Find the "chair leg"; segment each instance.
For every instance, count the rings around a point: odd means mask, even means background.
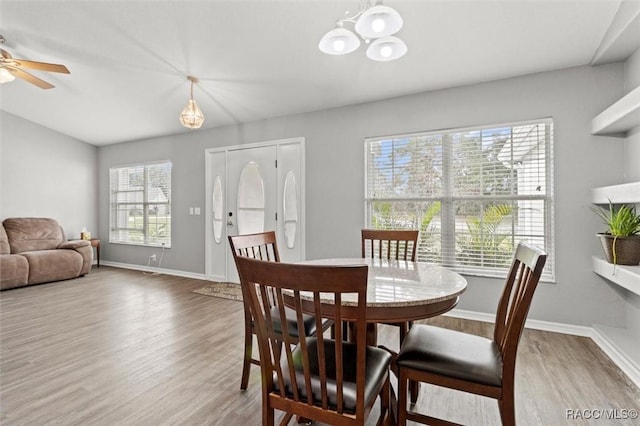
[[[392,424],[391,420],[392,412],[390,408],[390,391],[391,387],[390,378],[390,373],[388,373],[380,393],[380,401],[381,405],[380,410],[380,416],[377,425],[388,425]]]
[[[414,404],[416,403],[419,395],[419,391],[420,383],[416,381],[410,381],[409,383],[410,397],[411,403]]]
[[[410,396],[410,400],[414,405],[417,401],[419,393],[419,386],[420,386],[419,382],[411,381],[409,382]],[[401,348],[404,340],[409,331],[413,323],[412,321],[408,322],[400,323],[400,330],[399,334],[400,342],[400,348]]]
[[[274,426],[275,422],[275,412],[274,408],[268,406],[268,403],[265,401],[263,401],[262,405],[262,425],[265,426]]]
[[[498,403],[502,425],[505,426],[515,426],[515,408],[514,397],[513,392],[504,392],[503,399],[498,399]]]
[[[407,394],[408,380],[405,373],[399,368],[398,375],[398,390],[397,419],[397,426],[406,426],[407,420]]]
[[[408,332],[409,324],[410,323],[404,322],[397,325],[399,325],[399,339],[400,349],[402,346],[402,344]]]
[[[252,351],[253,335],[250,330],[245,332],[244,353],[243,361],[243,365],[241,383],[241,390],[243,391],[247,389],[252,361]]]

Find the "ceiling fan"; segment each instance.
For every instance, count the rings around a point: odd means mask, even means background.
[[[20,59],[14,59],[9,52],[0,48],[0,84],[14,80],[16,76],[43,89],[50,89],[55,87],[55,86],[43,80],[24,70],[24,68],[52,72],[70,74],[69,70],[64,65],[58,64],[31,61]],[[3,44],[5,40],[0,34],[0,44]]]

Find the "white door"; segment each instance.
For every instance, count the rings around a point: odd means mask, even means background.
[[[239,235],[276,230],[277,198],[277,175],[276,171],[277,149],[275,145],[255,148],[229,151],[227,155],[227,198],[226,223],[228,235]],[[239,282],[235,264],[232,256],[227,256],[227,281],[232,282]]]
[[[206,276],[208,280],[238,282],[238,276],[228,242],[227,236],[275,230],[281,260],[285,262],[296,262],[304,259],[304,138],[297,138],[248,146],[238,146],[206,151],[207,196],[206,221],[207,238],[206,245]]]

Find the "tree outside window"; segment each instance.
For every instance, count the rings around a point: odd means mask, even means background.
[[[383,229],[420,229],[418,259],[450,266],[464,273],[487,276],[504,276],[510,264],[514,249],[521,240],[540,246],[552,254],[552,205],[551,153],[553,130],[552,120],[530,122],[470,129],[457,129],[380,138],[366,139],[366,164],[365,207],[368,227]],[[544,275],[545,279],[553,281],[553,262],[548,260]]]

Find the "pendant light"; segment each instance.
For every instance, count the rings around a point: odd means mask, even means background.
[[[345,17],[338,20],[334,29],[327,32],[321,39],[318,46],[322,52],[332,55],[342,55],[350,53],[358,49],[361,43],[360,37],[368,46],[366,53],[367,57],[376,61],[390,61],[402,57],[408,50],[406,45],[400,38],[393,36],[403,27],[403,19],[397,11],[390,7],[382,5],[380,0],[361,0],[360,11],[351,16],[346,11]],[[345,23],[353,24],[355,33],[345,27]]]
[[[319,44],[319,49],[326,54],[337,55],[347,54],[356,50],[360,45],[360,40],[354,33],[349,30],[344,28],[342,23],[340,21],[335,28],[324,35]]]
[[[187,76],[187,78],[190,82],[191,85],[190,98],[181,113],[179,118],[182,125],[187,128],[192,129],[196,129],[201,127],[204,121],[204,116],[202,112],[193,98],[193,87],[194,83],[198,83],[198,78],[191,76]]]
[[[407,50],[406,44],[398,38],[393,36],[380,38],[371,43],[366,52],[367,57],[376,61],[390,61],[398,58],[404,55]]]
[[[382,5],[376,5],[364,11],[355,23],[355,30],[363,37],[369,39],[384,37],[394,34],[402,28],[403,22],[402,18],[398,12],[390,7]]]

